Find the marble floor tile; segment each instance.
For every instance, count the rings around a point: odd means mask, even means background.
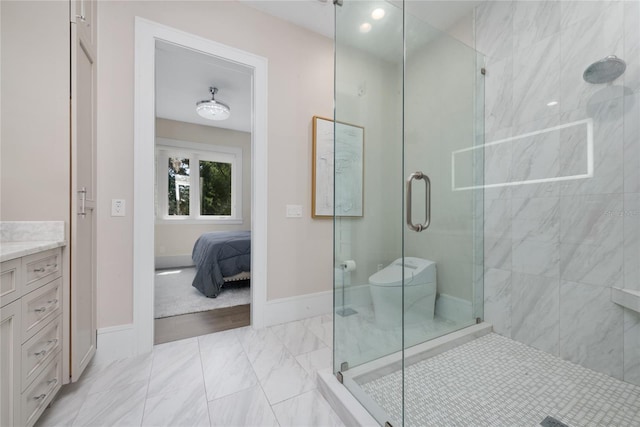
[[[303,325],[307,328],[317,336],[327,347],[332,348],[333,346],[333,320],[331,315],[326,315],[322,316],[318,316],[308,319],[303,320]]]
[[[50,407],[46,410],[36,424],[37,427],[72,426],[73,422],[77,416],[88,395],[84,392],[80,392],[82,388],[80,383],[64,385],[61,390],[54,400]]]
[[[281,427],[318,426],[345,426],[340,419],[326,401],[325,401],[317,390],[314,390],[295,397],[273,406],[274,412]]]
[[[269,401],[272,405],[315,388],[315,379],[309,375],[291,355],[287,354],[279,362],[271,367],[271,368],[264,376],[260,377],[260,383]]]
[[[148,380],[151,370],[153,356],[150,354],[114,361],[98,371],[94,378],[86,378],[86,380],[91,380],[91,387],[88,394],[100,393],[105,391],[118,388],[135,383]]]
[[[73,424],[74,427],[99,426],[139,426],[142,420],[145,403],[145,395],[147,388],[147,381],[141,381],[123,387],[89,395],[83,404]]]
[[[203,388],[191,388],[183,390],[179,390],[147,398],[145,405],[142,426],[191,427],[209,427],[210,423],[209,418],[208,406],[205,394]]]
[[[322,341],[304,325],[303,321],[297,321],[274,326],[270,328],[274,333],[283,343],[287,349],[294,356],[316,350],[324,346]]]
[[[257,385],[258,381],[251,365],[241,345],[238,342],[232,345],[224,347],[209,347],[205,345],[201,345],[201,355],[207,399],[210,401],[251,387]]]
[[[246,390],[209,402],[209,410],[211,426],[216,427],[230,427],[253,426],[278,427],[278,423],[268,402],[260,386],[255,386]]]
[[[331,349],[327,347],[323,347],[323,348],[307,353],[297,356],[296,359],[305,371],[313,378],[315,378],[317,372],[327,368],[331,368],[333,353]]]
[[[204,387],[204,380],[199,350],[199,346],[197,338],[192,338],[187,340],[183,340],[156,346],[154,350],[154,357],[149,384],[148,396],[154,396],[164,394],[173,390],[183,390],[189,388],[197,388]]]

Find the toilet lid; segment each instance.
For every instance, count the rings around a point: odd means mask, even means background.
[[[401,285],[402,279],[402,267],[394,264],[387,267],[381,270],[374,274],[370,278],[370,283],[374,285],[378,285],[397,286]],[[404,268],[405,279],[407,283],[411,281],[415,273],[412,269],[408,268]]]

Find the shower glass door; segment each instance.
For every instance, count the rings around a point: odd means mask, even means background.
[[[416,377],[406,375],[422,346],[434,339],[475,323],[482,315],[482,184],[483,168],[482,131],[482,60],[471,47],[428,23],[429,10],[421,8],[426,2],[345,1],[336,7],[335,60],[335,104],[334,151],[325,155],[334,166],[334,256],[335,261],[334,328],[334,373],[381,425],[426,425],[405,401]],[[411,201],[407,197],[407,180],[411,176]],[[469,40],[473,39],[472,19],[468,19]]]

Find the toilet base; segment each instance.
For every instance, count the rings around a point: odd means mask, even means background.
[[[370,291],[372,299],[376,324],[380,327],[387,328],[401,326],[403,321],[402,287],[396,286],[390,287],[370,285]],[[435,283],[426,283],[428,284],[406,286],[404,293],[405,300],[404,315],[404,325],[410,325],[425,322],[433,319],[435,310],[436,288]]]

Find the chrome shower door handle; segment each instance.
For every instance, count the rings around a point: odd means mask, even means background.
[[[408,228],[413,231],[420,232],[428,228],[430,224],[430,188],[431,186],[429,177],[420,171],[417,171],[408,176],[406,183],[406,220]],[[424,180],[426,185],[425,198],[425,223],[415,225],[412,220],[412,184],[413,180]]]

